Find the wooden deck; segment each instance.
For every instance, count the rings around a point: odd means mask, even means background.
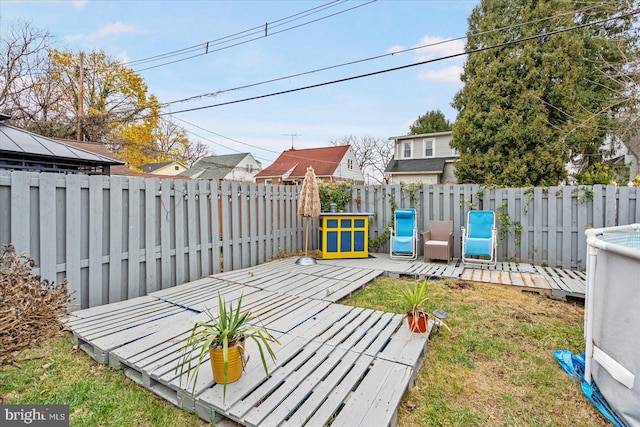
[[[206,421],[231,420],[245,426],[321,426],[331,422],[331,426],[395,426],[398,405],[405,390],[411,387],[423,360],[427,344],[427,335],[411,334],[401,315],[344,306],[337,302],[381,275],[397,276],[406,275],[419,278],[449,278],[517,287],[561,299],[584,298],[584,273],[516,263],[498,263],[496,267],[466,268],[458,261],[447,263],[391,260],[387,254],[375,254],[365,259],[319,260],[316,265],[298,266],[293,258],[274,261],[249,268],[217,274],[176,287],[155,292],[146,296],[75,312],[69,323],[75,342],[97,361],[124,370],[128,377],[177,406],[196,413]],[[255,322],[267,328],[282,343],[274,348],[278,359],[269,363],[270,377],[266,377],[253,342],[248,343],[248,350],[253,357],[240,381],[228,385],[226,399],[223,399],[223,387],[213,381],[208,359],[198,378],[194,394],[189,393],[194,387],[176,374],[182,343],[196,321],[204,319],[204,307],[216,312],[218,293],[229,303],[243,297],[243,305],[256,316]]]
[[[318,264],[314,266],[297,266],[293,257],[241,270],[219,274],[176,287],[152,293],[144,297],[75,312],[69,323],[77,344],[97,361],[123,370],[129,378],[181,408],[195,412],[206,421],[231,420],[246,426],[318,425],[352,426],[356,425],[379,426],[395,425],[398,405],[405,390],[412,385],[423,360],[427,344],[427,335],[411,334],[401,315],[345,306],[335,302],[384,273],[376,270]],[[269,363],[270,377],[266,377],[253,342],[246,344],[252,360],[239,381],[228,385],[225,400],[222,386],[214,383],[207,359],[195,386],[194,394],[189,393],[193,386],[176,374],[183,339],[188,335],[195,321],[204,319],[203,308],[217,311],[218,292],[227,301],[235,301],[242,296],[244,305],[256,316],[255,322],[267,328],[282,343],[273,347],[278,359]]]
[[[547,295],[556,299],[564,300],[568,298],[585,299],[585,290],[586,276],[584,272],[539,266],[526,263],[500,262],[495,266],[466,266],[459,260],[454,260],[450,263],[442,262],[424,262],[421,258],[413,261],[391,259],[388,254],[377,254],[371,254],[369,258],[355,259],[318,260],[319,264],[358,268],[368,268],[379,271],[390,277],[409,276],[419,278],[448,278],[506,286],[516,287],[524,291],[535,292]]]

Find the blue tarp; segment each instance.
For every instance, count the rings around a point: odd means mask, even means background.
[[[581,355],[575,355],[567,350],[558,350],[554,352],[554,356],[558,362],[571,378],[580,380],[583,392],[599,411],[616,427],[626,427],[626,424],[622,421],[619,418],[611,408],[600,392],[595,382],[588,384],[585,380],[584,376],[585,366],[585,356],[583,352]]]

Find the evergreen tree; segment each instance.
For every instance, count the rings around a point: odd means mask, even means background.
[[[565,165],[572,159],[582,166],[602,161],[604,139],[619,123],[617,115],[636,100],[625,95],[633,79],[618,78],[628,71],[629,62],[635,55],[636,41],[631,32],[632,17],[623,15],[633,7],[625,2],[607,2],[584,6],[584,2],[555,0],[483,0],[472,12],[469,21],[467,52],[495,46],[469,55],[462,77],[465,87],[455,96],[453,105],[459,112],[453,131],[452,145],[460,150],[461,156],[456,165],[458,181],[504,186],[555,185],[566,177]],[[569,28],[584,23],[590,23],[610,17],[620,17],[604,24],[597,24],[556,34],[547,34],[561,28]],[[532,40],[508,44],[513,41],[538,35]]]
[[[410,131],[409,135],[414,135],[450,131],[452,127],[451,124],[440,110],[431,110],[417,119],[410,127]]]

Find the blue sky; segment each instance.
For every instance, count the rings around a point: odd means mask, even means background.
[[[208,54],[201,48],[191,52],[198,57],[146,70],[141,68],[163,64],[166,60],[132,66],[144,79],[150,90],[162,102],[170,102],[374,57],[380,58],[223,93],[216,96],[172,104],[166,111],[179,111],[255,97],[379,71],[462,52],[465,40],[442,43],[428,48],[389,55],[394,52],[464,36],[467,28],[467,18],[479,0],[447,0],[407,1],[400,0],[358,1],[67,1],[2,1],[0,5],[0,35],[4,35],[13,21],[23,19],[51,32],[58,48],[75,51],[99,49],[126,62],[138,60],[210,42],[210,49],[225,48]],[[250,152],[266,166],[282,151],[291,147],[292,137],[296,148],[321,147],[348,135],[387,138],[408,133],[410,124],[420,115],[432,109],[441,109],[450,120],[454,120],[456,112],[450,105],[453,96],[462,87],[459,78],[465,56],[272,97],[176,114],[174,120],[217,154]],[[252,37],[239,32],[265,25],[269,23],[266,38],[262,27]],[[214,41],[238,33],[235,41]],[[291,16],[305,11],[314,12],[305,17]],[[177,55],[169,60],[185,58]]]

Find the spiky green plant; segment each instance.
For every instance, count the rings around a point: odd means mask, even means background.
[[[414,313],[421,310],[423,306],[429,298],[428,284],[425,278],[421,283],[419,283],[414,286],[408,286],[400,290],[400,297],[402,301],[407,307],[407,312]]]
[[[274,342],[279,344],[278,340],[268,332],[265,328],[249,324],[252,317],[249,311],[242,311],[242,295],[238,300],[235,310],[231,302],[227,307],[219,293],[218,298],[218,315],[205,308],[204,312],[209,318],[205,321],[199,321],[194,324],[190,334],[185,340],[185,345],[183,349],[183,354],[176,370],[181,376],[186,373],[188,380],[192,382],[192,395],[195,391],[195,387],[200,367],[207,355],[210,347],[222,347],[224,368],[223,401],[226,396],[226,390],[228,374],[229,347],[247,339],[253,340],[257,345],[266,376],[269,376],[265,353],[264,349],[274,361],[276,357],[269,343]],[[197,359],[191,356],[194,352],[198,354]]]

